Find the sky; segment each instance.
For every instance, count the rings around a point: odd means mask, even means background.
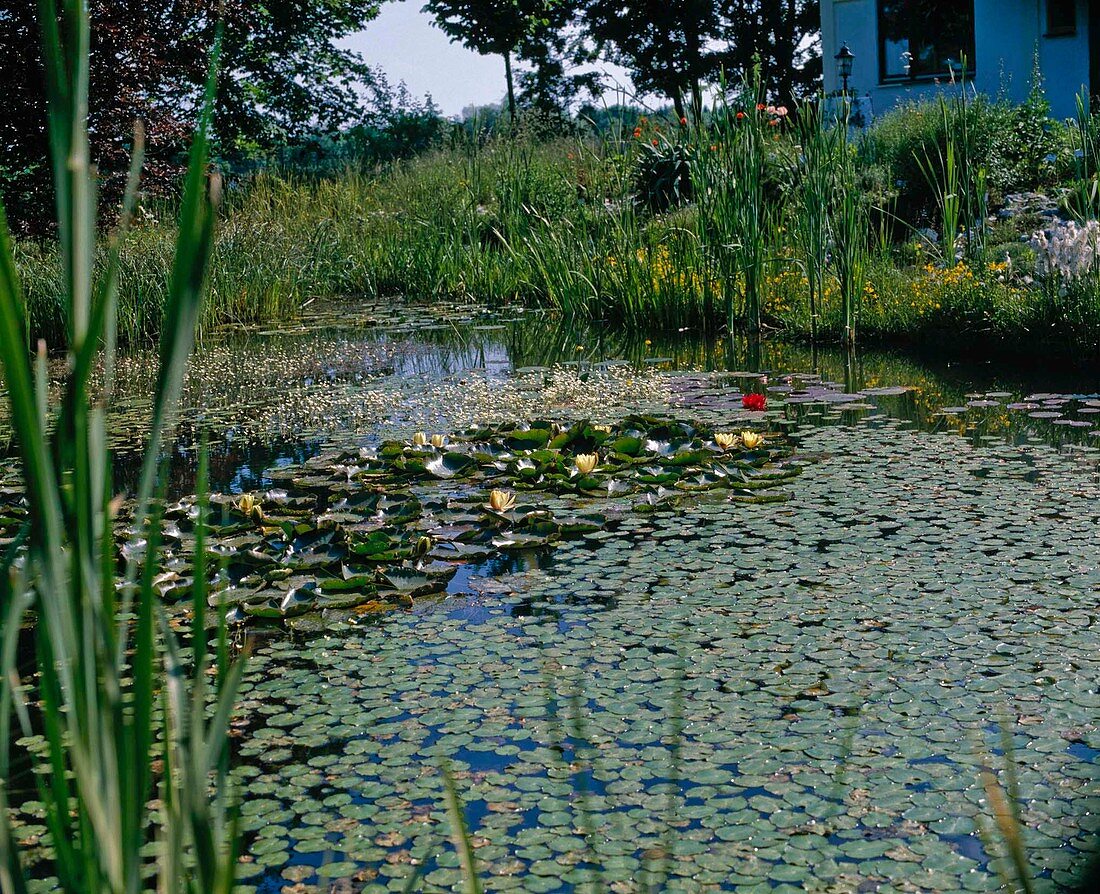
[[[344,46],[358,51],[369,65],[382,67],[393,86],[403,80],[414,95],[419,96],[429,93],[444,115],[457,115],[467,106],[501,102],[505,94],[504,65],[500,57],[480,56],[449,40],[443,32],[432,25],[430,16],[421,12],[423,0],[401,0],[382,4],[379,16],[362,31],[342,42]],[[622,70],[614,66],[602,66],[610,79],[628,83]]]

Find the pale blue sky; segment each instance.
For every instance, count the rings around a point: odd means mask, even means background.
[[[501,58],[480,56],[449,40],[444,33],[432,25],[430,17],[420,11],[424,0],[403,0],[383,4],[379,16],[361,32],[343,43],[361,53],[367,64],[381,66],[394,85],[403,80],[415,96],[430,93],[444,115],[456,115],[467,105],[500,102],[505,94],[504,67]],[[629,84],[621,70],[613,66],[600,66],[613,78],[624,84]]]

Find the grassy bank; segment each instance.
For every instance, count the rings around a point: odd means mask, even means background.
[[[1022,107],[957,94],[943,102],[897,110],[863,135],[832,126],[830,116],[799,115],[746,102],[715,109],[705,125],[696,128],[654,119],[616,136],[542,139],[520,133],[441,150],[380,170],[319,179],[268,173],[233,187],[217,243],[204,326],[285,319],[312,298],[341,295],[477,298],[489,302],[521,301],[636,328],[760,328],[834,340],[856,331],[861,341],[913,341],[1096,353],[1100,338],[1100,293],[1095,230],[1059,227],[1046,243],[1030,238],[1053,221],[1031,207],[997,212],[1012,191],[1039,190],[1082,221],[1095,216],[1096,120],[1085,113],[1077,123],[1051,122],[1038,95]],[[119,316],[123,339],[140,340],[158,331],[172,245],[171,213],[153,207],[123,249]],[[35,331],[53,337],[63,325],[57,265],[51,252],[26,243],[17,249]]]

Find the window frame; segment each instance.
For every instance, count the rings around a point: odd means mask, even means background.
[[[1072,14],[1072,24],[1057,26],[1052,25],[1051,16],[1052,6],[1058,0],[1044,0],[1044,12],[1045,28],[1043,36],[1047,38],[1072,37],[1077,35],[1079,31],[1079,19],[1076,0],[1069,0],[1069,9]]]
[[[881,86],[892,86],[913,83],[928,83],[952,77],[952,72],[949,68],[937,72],[903,75],[887,75],[886,42],[884,38],[882,23],[883,23],[884,5],[889,0],[875,0],[874,6],[875,16],[875,38],[878,61],[878,81]],[[975,48],[973,58],[968,59],[963,78],[968,81],[973,79],[977,70],[976,61],[976,18],[974,0],[970,0],[970,10],[971,38]]]

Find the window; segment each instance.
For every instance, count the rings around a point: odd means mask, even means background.
[[[878,29],[881,80],[885,81],[944,76],[960,72],[964,64],[968,74],[975,70],[975,52],[973,0],[878,0]]]
[[[1077,29],[1076,10],[1076,0],[1046,0],[1046,36],[1053,36],[1074,35]]]

